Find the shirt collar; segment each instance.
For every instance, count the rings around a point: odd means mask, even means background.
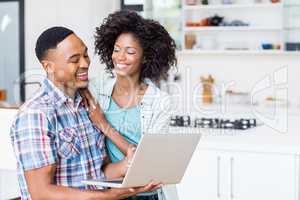
[[[75,94],[75,98],[74,102],[73,99],[65,94],[65,93],[58,88],[47,78],[45,78],[43,82],[42,86],[45,92],[48,93],[49,96],[53,103],[58,106],[61,106],[62,104],[72,102],[75,108],[78,108],[82,100],[82,98],[79,93],[77,90]]]

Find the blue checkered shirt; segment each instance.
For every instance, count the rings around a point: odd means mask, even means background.
[[[83,189],[97,189],[94,187],[85,185],[80,182],[84,179],[95,178],[103,178],[104,174],[101,168],[106,157],[106,153],[104,141],[104,135],[97,130],[92,124],[88,117],[88,114],[82,105],[79,93],[77,93],[74,100],[67,96],[60,90],[54,86],[50,80],[46,79],[42,82],[42,86],[35,96],[26,102],[21,108],[11,128],[11,138],[15,154],[17,159],[18,177],[22,200],[31,200],[26,183],[24,175],[24,171],[35,169],[55,164],[56,166],[56,171],[52,181],[57,185],[72,187]]]

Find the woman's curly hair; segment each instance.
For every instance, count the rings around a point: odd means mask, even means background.
[[[135,12],[126,10],[122,10],[111,14],[105,19],[101,26],[96,28],[95,41],[95,53],[99,55],[101,62],[106,64],[106,71],[112,73],[112,69],[114,68],[112,60],[112,55],[116,39],[121,33],[133,33],[138,40],[143,50],[143,60],[141,68],[140,81],[142,81],[146,78],[148,78],[155,82],[167,77],[167,74],[171,66],[177,66],[177,61],[175,53],[176,46],[174,41],[164,27],[156,21],[149,19],[145,19],[143,18]]]

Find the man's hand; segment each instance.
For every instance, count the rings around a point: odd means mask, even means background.
[[[154,191],[162,187],[162,184],[157,182],[151,181],[153,182],[151,182],[145,186],[141,187],[131,188],[117,189],[119,188],[109,189],[111,190],[107,191],[113,195],[115,195],[116,199],[122,199],[127,198],[131,196],[133,196],[139,193],[150,192]]]

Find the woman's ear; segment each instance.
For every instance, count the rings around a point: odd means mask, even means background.
[[[145,57],[143,57],[142,64],[145,64],[147,62]]]

